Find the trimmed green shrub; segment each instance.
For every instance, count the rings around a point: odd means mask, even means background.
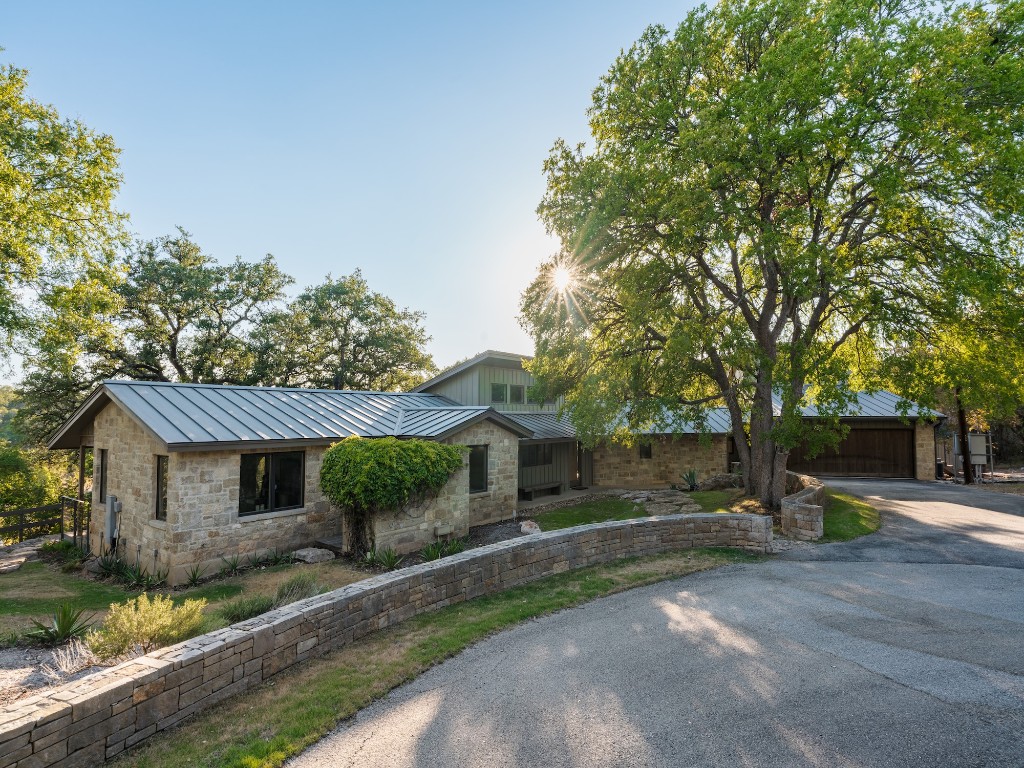
[[[416,439],[400,440],[390,437],[372,439],[351,437],[331,446],[325,453],[321,469],[321,486],[327,498],[344,512],[352,536],[353,548],[358,555],[374,547],[372,516],[380,511],[401,509],[411,501],[419,500],[441,489],[455,471],[462,467],[464,447]]]
[[[196,600],[188,599],[181,606],[175,607],[173,600],[166,596],[157,594],[150,599],[145,593],[122,604],[112,604],[102,628],[87,635],[86,642],[90,649],[101,659],[113,659],[126,654],[138,647],[142,653],[187,639],[201,633],[204,621],[203,613],[206,603],[205,599]]]

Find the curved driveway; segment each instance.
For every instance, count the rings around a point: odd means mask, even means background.
[[[831,484],[870,498],[884,511],[882,531],[850,543],[801,548],[760,564],[731,566],[620,594],[522,625],[479,644],[393,692],[288,764],[294,768],[325,766],[455,766],[496,768],[529,766],[1023,766],[1024,757],[1024,499],[936,484],[843,480]]]

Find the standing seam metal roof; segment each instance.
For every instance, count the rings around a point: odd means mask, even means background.
[[[279,442],[331,442],[351,436],[372,437],[389,436],[439,438],[473,421],[488,417],[521,436],[529,433],[488,407],[463,407],[442,396],[431,394],[368,392],[182,384],[127,381],[106,381],[95,390],[77,412],[50,440],[50,448],[76,447],[83,428],[110,400],[120,405],[168,448],[184,449],[215,448],[226,444],[242,446]]]

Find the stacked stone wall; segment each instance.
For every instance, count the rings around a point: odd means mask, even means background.
[[[463,459],[463,467],[454,473],[447,483],[437,494],[395,511],[379,512],[373,517],[374,531],[374,544],[379,549],[390,548],[401,554],[413,552],[436,540],[462,537],[468,535],[470,524],[468,485],[469,481],[468,456]]]
[[[656,436],[651,441],[651,459],[641,458],[639,445],[628,446],[612,443],[605,443],[596,447],[593,452],[594,481],[595,485],[633,488],[649,488],[682,483],[682,475],[691,469],[696,470],[699,481],[728,471],[728,444],[726,436],[719,435],[711,436],[709,444],[701,443],[698,435],[682,435],[678,436]]]
[[[915,477],[919,480],[936,480],[936,458],[935,425],[918,419],[915,426]]]
[[[515,518],[518,494],[518,471],[519,443],[516,435],[489,421],[482,421],[445,440],[446,443],[466,445],[488,445],[488,486],[486,492],[468,494],[469,525],[473,527]],[[469,479],[467,471],[464,487],[468,493]]]
[[[319,472],[326,446],[309,446],[304,449],[304,507],[251,515],[238,515],[241,451],[168,452],[116,404],[109,404],[95,418],[95,448],[108,450],[107,490],[122,502],[117,553],[133,563],[136,559],[151,572],[168,570],[171,585],[185,582],[189,568],[199,567],[207,574],[216,573],[223,565],[223,557],[252,555],[276,550],[286,551],[341,532],[340,512],[332,507],[320,489]],[[156,455],[168,455],[168,491],[166,520],[156,520]],[[90,537],[93,551],[102,551],[100,535],[105,522],[102,505],[97,504],[91,519]],[[94,489],[99,487],[98,477],[94,477]]]
[[[602,523],[510,540],[376,577],[296,603],[230,627],[152,653],[0,709],[0,768],[19,766],[76,768],[93,766],[229,696],[257,685],[284,669],[413,616],[571,569],[623,558],[694,547],[725,546],[761,553],[771,550],[771,519],[760,515],[695,514]]]
[[[795,491],[782,499],[781,506],[781,528],[784,535],[803,540],[817,540],[823,536],[823,509],[826,497],[826,488],[820,480],[810,476],[787,472],[787,490]]]

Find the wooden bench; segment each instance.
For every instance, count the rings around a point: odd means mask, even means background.
[[[532,501],[536,491],[547,490],[552,490],[553,495],[560,495],[562,483],[559,480],[554,482],[542,483],[520,488],[519,491],[520,498],[523,500]]]

